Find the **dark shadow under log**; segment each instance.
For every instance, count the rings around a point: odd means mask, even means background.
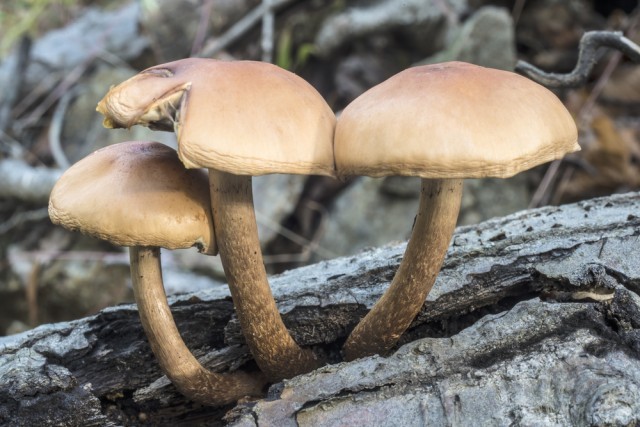
[[[402,341],[403,346],[385,359],[378,356],[340,364],[339,347],[350,330],[375,302],[391,281],[404,250],[404,245],[389,246],[287,272],[270,280],[286,324],[298,342],[325,353],[335,364],[271,387],[269,399],[226,408],[205,408],[186,401],[161,374],[144,336],[134,305],[107,308],[95,316],[66,323],[45,325],[22,335],[0,338],[0,425],[63,425],[67,426],[164,425],[351,425],[632,425],[640,423],[640,195],[636,193],[597,199],[571,205],[532,210],[457,229],[441,272],[423,308]],[[255,369],[241,337],[228,293],[225,288],[170,298],[177,325],[194,354],[211,370]]]

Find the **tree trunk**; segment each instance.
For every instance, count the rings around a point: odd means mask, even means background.
[[[161,374],[148,346],[134,304],[108,308],[95,316],[66,323],[45,325],[22,335],[0,338],[0,425],[49,426],[106,426],[148,424],[171,425],[278,425],[325,426],[342,425],[634,425],[640,422],[640,194],[636,193],[586,201],[578,204],[533,210],[457,229],[439,277],[420,314],[404,336],[399,349],[386,358],[377,356],[339,364],[341,342],[387,287],[398,266],[405,245],[388,246],[294,270],[270,279],[285,323],[299,343],[325,354],[334,364],[270,387],[268,399],[224,408],[201,407],[185,400]],[[225,371],[230,368],[255,369],[242,339],[227,289],[218,288],[170,299],[176,321],[186,343],[207,368]]]

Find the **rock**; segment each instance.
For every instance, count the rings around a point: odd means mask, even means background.
[[[326,221],[319,245],[323,249],[339,256],[356,253],[367,247],[374,247],[386,244],[390,242],[407,240],[410,234],[414,218],[418,210],[418,197],[414,196],[398,195],[398,190],[393,193],[389,189],[381,190],[384,179],[378,179],[363,177],[354,181],[349,188],[341,194]],[[417,182],[419,196],[419,181],[413,180],[405,180],[406,186],[415,188]],[[318,260],[317,255],[314,259]]]
[[[328,18],[324,23],[316,36],[315,43],[315,53],[322,57],[326,57],[347,42],[351,42],[355,39],[396,29],[401,29],[405,30],[411,26],[421,30],[421,34],[430,34],[429,28],[442,28],[442,23],[453,20],[467,9],[467,2],[463,0],[448,1],[446,5],[438,1],[430,1],[412,0],[399,3],[392,0],[386,0],[355,7],[350,7]],[[438,37],[423,38],[423,43],[429,43]]]
[[[280,224],[281,220],[291,211],[298,197],[302,190],[306,176],[298,175],[276,174],[253,177],[253,187],[254,205],[258,227],[258,231],[260,240],[263,244],[273,238],[275,234],[281,233]]]
[[[508,70],[513,70],[516,62],[515,39],[513,24],[510,13],[505,9],[491,6],[486,6],[479,9],[461,26],[453,30],[452,41],[440,52],[420,62],[420,64],[427,64],[451,61],[463,61],[487,67]]]
[[[353,254],[367,247],[379,246],[390,242],[409,239],[413,222],[418,209],[420,179],[413,177],[390,177],[379,179],[364,177],[355,182],[340,196],[326,222],[319,245],[323,249],[338,255]],[[531,197],[530,182],[530,174],[526,172],[508,179],[465,179],[460,213],[458,219],[459,225],[474,224],[481,221],[526,209]],[[323,258],[316,256],[315,261]]]
[[[458,221],[459,225],[475,224],[490,218],[503,216],[507,214],[526,209],[532,197],[531,184],[533,173],[529,172],[524,172],[507,179],[486,178],[482,179],[465,179],[462,204]]]
[[[154,54],[155,63],[165,63],[190,56],[191,49],[200,19],[202,2],[197,0],[183,0],[175,1],[157,0],[152,2],[141,2],[139,22],[143,32],[150,41],[150,46]]]

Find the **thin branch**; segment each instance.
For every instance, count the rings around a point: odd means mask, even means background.
[[[313,200],[306,200],[305,203],[308,209],[318,213],[320,217],[319,221],[312,238],[309,242],[308,247],[303,247],[303,253],[307,254],[307,259],[309,259],[311,253],[321,254],[319,253],[324,252],[331,254],[331,252],[321,247],[320,246],[320,240],[324,233],[326,227],[327,219],[329,216],[329,212],[326,206]],[[332,258],[337,257],[335,254]]]
[[[38,81],[36,85],[18,102],[14,108],[14,116],[19,117],[36,108],[36,103],[41,99],[45,97],[52,92],[62,79],[62,73],[60,72],[51,71]]]
[[[7,87],[3,88],[4,94],[4,99],[0,108],[0,131],[5,133],[11,118],[12,109],[18,97],[25,75],[24,71],[27,67],[27,63],[29,59],[31,48],[31,38],[27,36],[23,36],[20,41],[17,52],[17,56],[14,67],[11,71],[11,75],[14,76],[15,81]]]
[[[10,262],[30,260],[35,260],[40,263],[45,264],[53,261],[84,262],[99,262],[105,265],[129,265],[129,257],[128,252],[80,251],[82,250],[71,250],[67,251],[57,250],[36,250],[34,251],[17,251],[11,254],[10,258]],[[47,208],[41,210],[33,211],[34,214],[41,211],[45,213],[44,218],[48,217]]]
[[[528,209],[531,209],[543,206],[548,202],[548,194],[550,190],[552,183],[554,182],[562,160],[554,160],[549,166],[546,171],[535,192],[534,193],[528,206]]]
[[[516,0],[512,9],[512,17],[514,29],[518,24],[519,20],[522,14],[523,9],[526,2],[526,0]]]
[[[225,49],[243,35],[256,25],[258,21],[262,19],[265,14],[269,13],[270,10],[275,10],[293,1],[294,0],[274,0],[269,4],[262,2],[247,14],[240,20],[219,37],[206,44],[200,54],[201,57],[211,57]]]
[[[288,254],[283,254],[263,255],[263,262],[267,265],[287,263],[304,263],[308,262],[310,258],[310,254],[306,251],[304,252]]]
[[[601,94],[610,78],[622,59],[624,51],[620,50],[612,55],[607,65],[583,106],[579,114],[579,119],[584,120],[586,116],[590,116],[596,101]],[[637,27],[640,21],[640,8],[636,8],[632,15],[626,32],[631,38],[635,37],[637,31]],[[630,42],[637,50],[638,56],[632,58],[635,62],[640,63],[640,47]]]
[[[562,188],[558,186],[554,185],[558,174],[560,170],[560,165],[566,161],[566,158],[553,161],[547,169],[528,206],[529,209],[536,208],[548,204],[551,199],[551,188]],[[586,101],[579,112],[577,119],[580,122],[584,121],[585,117],[589,116],[597,99],[600,95],[611,75],[619,63],[622,57],[621,52],[616,52],[609,61],[606,68],[598,80]]]
[[[62,96],[57,106],[54,111],[48,133],[49,145],[52,155],[58,167],[66,169],[71,165],[63,149],[60,137],[62,132],[65,116],[69,105],[71,101],[78,93],[78,86],[74,86]]]
[[[594,105],[612,74],[615,69],[621,61],[624,50],[620,50],[613,55],[608,62],[607,66],[596,83],[588,98],[583,105],[578,115],[577,120],[581,123],[590,115]],[[567,158],[554,161],[547,170],[530,203],[528,208],[533,208],[541,206],[551,201],[550,189],[555,182],[559,171],[561,162],[566,161]],[[580,68],[581,58],[588,55],[595,56],[595,51],[598,47],[584,48],[585,39],[596,32],[591,32],[586,34],[582,37],[578,64],[575,69]],[[627,31],[630,36],[634,35],[636,31],[640,14],[634,12],[634,16],[629,26]],[[559,189],[560,194],[556,194],[554,198],[558,199],[565,185],[566,181],[572,172],[565,171],[563,175],[563,179],[560,184],[555,187]],[[619,33],[598,32],[606,34],[613,34],[623,39],[628,40]],[[635,48],[640,53],[640,47],[629,41]],[[585,75],[585,82],[590,70],[590,68]],[[592,53],[583,53],[590,49]],[[633,61],[640,62],[638,57]]]
[[[24,212],[17,212],[12,215],[8,220],[0,224],[0,235],[4,234],[16,227],[29,222],[35,222],[43,220],[48,218],[48,210],[49,209],[45,208],[38,209]]]
[[[273,0],[262,0],[262,2],[265,6],[266,10],[263,16],[262,21],[261,50],[262,48],[262,61],[267,62],[272,62],[273,58],[274,34],[275,16],[272,5],[273,5]]]
[[[115,68],[120,68],[130,70],[135,73],[139,71],[131,66],[126,60],[117,55],[107,50],[101,49],[97,52],[96,57]]]
[[[206,0],[201,7],[201,14],[200,18],[194,38],[192,45],[190,56],[193,57],[197,56],[198,54],[203,48],[204,41],[209,27],[210,19],[213,8],[214,2],[213,0]]]
[[[338,256],[334,253],[321,247],[315,242],[311,241],[300,235],[291,231],[291,230],[272,220],[267,216],[256,210],[255,214],[258,222],[260,224],[290,240],[303,248],[309,248],[310,251],[325,259],[332,259]]]
[[[85,62],[74,67],[62,80],[48,96],[22,121],[21,125],[22,129],[35,125],[52,105],[78,82],[95,58],[95,56],[92,56]]]
[[[63,173],[63,169],[54,169],[46,167],[34,167],[19,159],[4,159],[0,161],[0,198],[14,198],[28,202],[39,203],[47,203],[51,190],[56,182]]]
[[[591,31],[584,34],[580,42],[578,61],[573,71],[567,74],[551,73],[547,73],[532,65],[523,61],[518,61],[515,68],[516,71],[541,84],[548,87],[561,88],[577,87],[585,84],[591,71],[598,60],[597,52],[599,48],[604,47],[615,49],[621,52],[634,62],[640,63],[640,47],[627,38],[620,32],[598,31]]]
[[[23,158],[23,157],[27,151],[21,143],[10,135],[0,130],[0,152],[5,154],[11,158]]]
[[[39,279],[42,265],[36,260],[33,264],[30,272],[28,278],[25,289],[25,298],[27,302],[28,318],[29,326],[36,327],[39,323],[38,297],[39,283]]]

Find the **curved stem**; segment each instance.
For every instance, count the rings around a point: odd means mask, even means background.
[[[201,365],[186,346],[176,326],[168,304],[163,286],[159,248],[130,247],[131,271],[134,293],[142,324],[152,349],[163,371],[180,392],[190,399],[203,404],[215,406],[232,403],[246,396],[261,396],[266,380],[260,373],[253,376],[240,371],[223,374],[212,373]]]
[[[434,283],[446,254],[457,221],[462,193],[462,179],[449,179],[433,180],[423,179],[419,210],[415,222],[413,231],[400,266],[389,288],[371,310],[352,332],[345,343],[343,350],[346,361],[375,354],[384,353],[393,347],[418,313]]]
[[[279,380],[310,371],[322,365],[311,350],[300,348],[288,332],[282,320],[274,300],[268,281],[259,242],[252,195],[251,176],[238,176],[210,169],[211,199],[216,236],[221,259],[243,333],[250,349],[258,365],[270,380]]]

